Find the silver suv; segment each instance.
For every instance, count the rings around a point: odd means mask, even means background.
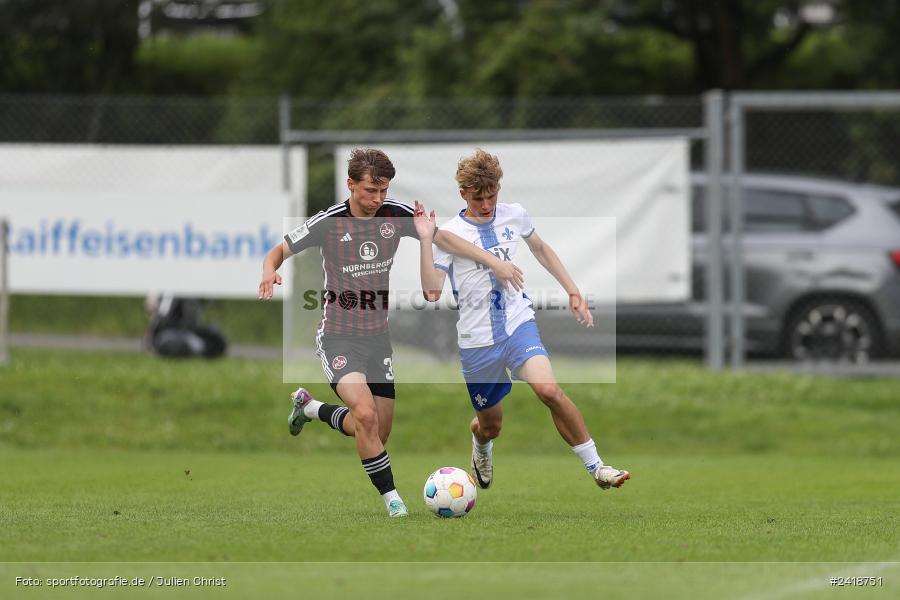
[[[746,175],[743,180],[744,226],[743,245],[747,301],[744,307],[749,353],[778,355],[799,360],[833,359],[859,362],[900,352],[900,189],[810,178],[769,175]],[[617,307],[617,346],[621,348],[701,350],[705,325],[704,285],[707,250],[704,217],[705,177],[694,174],[692,212],[693,300],[687,303],[647,305],[621,304]],[[729,263],[728,226],[724,226],[725,236],[724,262]],[[725,281],[727,298],[728,279],[726,266]]]

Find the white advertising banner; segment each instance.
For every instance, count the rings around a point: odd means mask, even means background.
[[[289,194],[282,190],[282,157],[280,147],[38,145],[0,144],[0,214],[10,220],[10,287],[13,293],[47,293],[105,295],[141,295],[167,291],[181,296],[255,298],[264,254],[282,239],[282,218],[295,212],[298,198],[305,197],[305,150],[293,148],[291,159],[293,188]]]
[[[418,199],[430,210],[435,208],[439,225],[465,207],[454,178],[459,159],[472,154],[477,146],[498,156],[504,173],[499,202],[522,204],[534,219],[538,233],[557,253],[584,293],[588,292],[600,303],[686,300],[690,293],[690,228],[689,145],[686,139],[672,139],[509,143],[425,144],[393,144],[381,146],[398,170],[387,195],[409,205]],[[392,271],[392,287],[415,290],[419,285],[418,250],[416,242],[406,239],[398,250]],[[519,262],[525,273],[527,290],[556,290],[560,286],[527,252],[523,251]],[[347,198],[346,163],[352,146],[336,148],[336,198]],[[540,225],[559,225],[542,230]]]

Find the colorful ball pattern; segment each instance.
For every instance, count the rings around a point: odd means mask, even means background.
[[[437,516],[447,518],[462,517],[469,513],[475,505],[477,494],[477,489],[474,478],[464,470],[454,467],[442,467],[433,473],[427,478],[424,488],[424,498],[426,506]]]

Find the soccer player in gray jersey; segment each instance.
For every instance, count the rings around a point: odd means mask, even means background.
[[[448,252],[470,257],[487,265],[504,284],[521,288],[521,271],[453,234],[437,231],[418,201],[415,208],[387,198],[388,187],[395,174],[394,166],[382,150],[354,149],[349,160],[347,184],[350,194],[347,200],[311,217],[302,225],[286,235],[283,242],[270,250],[264,260],[259,299],[272,299],[274,285],[282,283],[277,271],[285,259],[310,247],[320,247],[323,259],[325,309],[316,340],[318,355],[333,389],[346,406],[327,404],[315,399],[302,387],[292,394],[293,408],[289,417],[289,431],[297,436],[308,421],[319,420],[345,435],[354,437],[362,465],[383,498],[390,517],[403,517],[409,513],[395,487],[389,457],[384,447],[391,430],[395,398],[392,351],[387,318],[390,267],[401,236],[415,237],[430,254],[432,241]]]

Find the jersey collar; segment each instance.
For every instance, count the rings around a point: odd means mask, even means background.
[[[465,222],[473,225],[477,227],[485,227],[492,226],[497,217],[497,209],[495,208],[494,216],[492,217],[490,221],[483,223],[479,223],[469,220],[465,215],[465,209],[462,209],[459,213],[460,218]]]

